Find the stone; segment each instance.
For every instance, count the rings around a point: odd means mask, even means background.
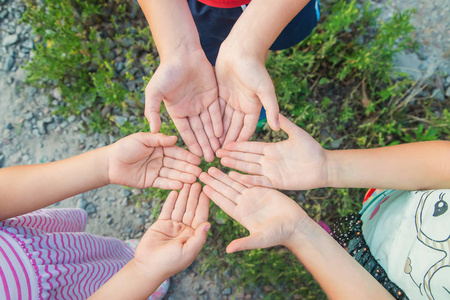
[[[11,130],[15,127],[10,123],[9,122],[6,126],[7,131],[8,130]]]
[[[130,194],[132,194],[130,190],[123,188],[125,189],[122,189],[121,193],[123,197],[128,197],[132,195]]]
[[[73,123],[76,119],[76,117],[72,115],[68,117],[67,120],[69,123]]]
[[[228,287],[224,289],[223,288],[222,295],[229,295],[233,292],[232,291],[231,287]]]
[[[108,199],[107,197],[107,201],[111,202],[115,202],[116,200],[117,199],[113,197],[109,197]]]
[[[440,89],[438,88],[437,88],[433,90],[432,95],[433,98],[439,101],[444,101],[445,99],[444,95]]]
[[[8,35],[3,38],[2,45],[5,47],[7,47],[17,43],[19,40],[18,35],[16,34],[11,34],[13,35]]]
[[[51,123],[46,126],[46,130],[47,132],[52,131],[53,131],[57,128],[57,124],[55,123]]]
[[[331,148],[336,149],[337,149],[342,145],[344,138],[345,137],[341,137],[341,138],[334,140],[331,141]]]
[[[44,125],[44,121],[40,120],[38,120],[36,124],[38,130],[41,135],[47,134],[46,133],[46,129]]]
[[[143,230],[145,225],[145,219],[143,218],[135,218],[132,223],[132,228],[137,231]]]
[[[5,156],[4,154],[0,152],[0,168],[3,168],[5,160]]]
[[[114,220],[113,222],[113,218],[108,218],[107,220],[107,224],[111,225],[112,223],[113,225]]]
[[[97,207],[92,203],[87,203],[86,207],[85,205],[85,210],[88,215],[91,215],[96,213],[97,211]]]
[[[450,86],[449,86],[446,91],[445,94],[446,97],[450,98]]]
[[[117,125],[122,126],[123,126],[126,121],[127,121],[127,118],[122,116],[114,116],[114,119]]]
[[[15,55],[10,55],[4,62],[4,64],[3,69],[8,72],[11,71],[13,71],[14,67],[15,59]]]
[[[0,12],[0,20],[2,20],[6,18],[8,14],[8,11],[6,10],[4,10]]]
[[[78,202],[77,203],[77,208],[80,208],[86,210],[86,207],[88,203],[87,202],[84,198],[79,198]]]
[[[30,50],[34,48],[34,42],[32,40],[28,39],[26,40],[20,45],[24,48]]]
[[[415,53],[406,53],[402,52],[397,54],[394,58],[394,64],[398,70],[408,74],[410,76],[414,79],[416,80],[420,80],[423,76],[422,72],[420,70],[420,66],[422,61],[420,59]]]

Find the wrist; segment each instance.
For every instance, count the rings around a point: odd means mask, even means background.
[[[295,227],[291,234],[288,238],[283,245],[291,251],[298,250],[303,247],[307,247],[311,243],[311,239],[315,236],[318,230],[323,230],[318,224],[305,213],[304,217],[299,219],[295,225]]]
[[[150,282],[157,287],[158,286],[163,283],[166,279],[170,277],[169,275],[167,276],[160,271],[162,270],[158,270],[154,268],[150,269],[143,263],[134,257],[128,264],[133,271],[136,276],[136,278],[145,282]]]
[[[339,161],[336,157],[336,155],[339,150],[325,150],[324,148],[325,160],[325,164],[324,171],[326,175],[325,176],[325,185],[322,187],[340,187],[341,175],[339,163]]]

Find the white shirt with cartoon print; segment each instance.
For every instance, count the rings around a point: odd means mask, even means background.
[[[410,299],[450,299],[450,212],[449,208],[450,202],[450,190],[413,191],[378,190],[365,203],[361,212],[363,224],[362,232],[372,254],[386,271],[390,279],[402,289]]]

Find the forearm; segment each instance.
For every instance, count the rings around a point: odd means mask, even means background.
[[[353,150],[342,150],[326,151],[328,170],[328,187],[378,188],[385,188],[405,190],[414,190],[450,188],[450,142],[446,141],[432,141],[406,144],[375,149]]]
[[[229,42],[229,47],[240,47],[243,52],[253,55],[264,61],[266,54],[270,47],[285,27],[303,8],[308,2],[308,0],[253,0],[248,6],[235,24],[224,43]]]
[[[330,299],[392,299],[393,297],[355,260],[327,233],[316,223],[312,220],[308,218],[285,245],[297,258],[314,277],[319,284]]]
[[[140,300],[147,299],[152,294],[153,294],[166,278],[163,278],[157,271],[150,273],[146,271],[133,259],[127,264],[88,299],[91,300],[99,299],[122,300]]]
[[[201,49],[200,41],[197,29],[191,14],[186,0],[138,0],[139,4],[145,15],[148,22],[162,62],[163,61],[174,56],[182,56],[187,52],[197,51]]]
[[[108,147],[105,147],[63,160],[49,163],[32,165],[18,166],[0,169],[0,219],[5,219],[42,208],[77,194],[91,190],[108,184],[108,165],[106,152]]]

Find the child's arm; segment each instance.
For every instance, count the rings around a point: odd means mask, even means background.
[[[136,250],[135,257],[94,294],[88,299],[140,299],[147,299],[158,287],[164,280],[189,266],[197,256],[205,242],[210,225],[207,221],[209,208],[209,199],[201,191],[200,183],[196,183],[191,186],[185,185],[177,197],[177,192],[173,191],[168,197],[158,219],[147,231],[141,240]]]
[[[157,187],[167,189],[176,189],[181,188],[183,182],[193,183],[201,172],[197,166],[200,162],[199,158],[185,150],[175,146],[176,137],[169,137],[162,134],[138,133],[125,138],[109,146],[101,148],[73,157],[59,161],[43,164],[9,167],[0,170],[0,220],[5,219],[42,208],[74,195],[112,183],[141,188],[148,187]]]
[[[245,183],[273,188],[295,190],[323,187],[383,188],[410,190],[450,188],[450,141],[435,141],[405,144],[374,149],[352,150],[325,150],[310,135],[280,114],[281,128],[289,134],[289,139],[278,143],[266,143],[248,142],[230,143],[217,152],[217,156],[222,158],[221,163],[226,166],[252,175],[246,175],[233,172],[229,176]]]
[[[225,250],[229,253],[245,250],[271,247],[277,245],[282,245],[288,248],[314,277],[330,299],[392,299],[391,295],[331,237],[298,206],[292,199],[273,189],[258,187],[249,188],[232,179],[217,169],[211,167],[207,173],[201,173],[200,178],[205,184],[204,193],[229,215],[249,230],[250,235],[246,237],[232,241]]]
[[[220,98],[227,102],[224,119],[224,135],[220,141],[224,144],[235,141],[249,140],[255,131],[262,104],[266,110],[267,121],[271,128],[277,131],[280,127],[278,117],[279,109],[273,83],[265,67],[265,62],[269,48],[289,22],[299,13],[308,2],[308,0],[253,0],[244,11],[221,46],[218,55],[215,68]]]
[[[149,122],[152,132],[158,132],[161,124],[160,113],[161,102],[164,100],[166,108],[185,143],[191,152],[200,157],[204,156],[206,161],[210,162],[214,160],[214,153],[220,146],[218,139],[222,134],[222,116],[219,103],[216,79],[213,69],[201,47],[198,33],[186,0],[139,0],[140,5],[147,19],[160,56],[161,63],[145,89],[145,115]]]

